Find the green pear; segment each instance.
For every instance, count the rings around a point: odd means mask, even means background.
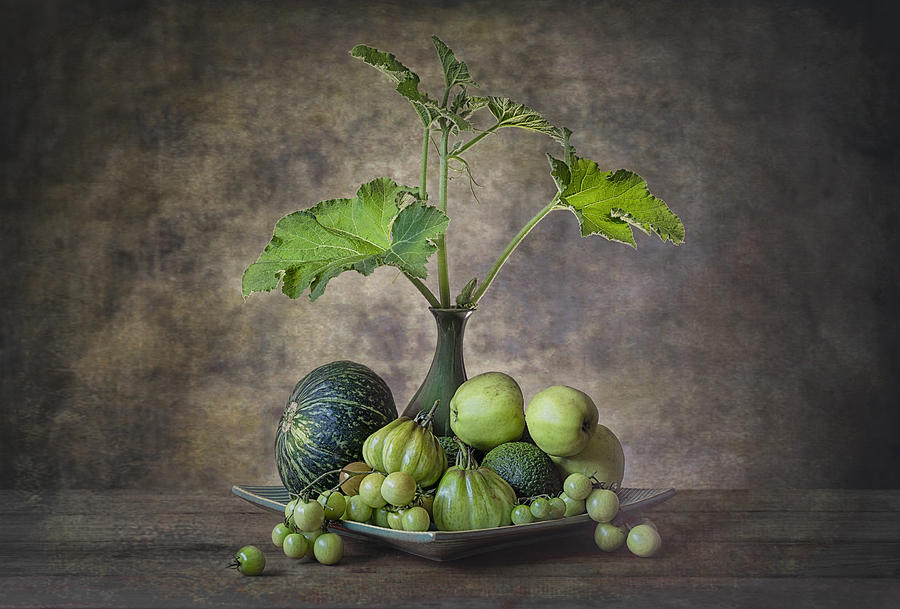
[[[566,475],[574,473],[581,473],[587,476],[594,476],[598,481],[621,484],[624,475],[625,457],[621,443],[612,431],[602,424],[598,424],[586,447],[578,454],[566,457],[551,456],[550,457],[561,471]]]
[[[458,388],[450,402],[450,428],[465,443],[479,450],[486,452],[501,444],[516,440],[522,435],[525,426],[524,409],[524,398],[520,387],[512,377],[502,372],[487,372],[467,380]]]

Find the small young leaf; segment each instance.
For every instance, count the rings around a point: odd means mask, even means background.
[[[477,84],[471,79],[467,65],[463,62],[458,60],[451,49],[442,41],[436,36],[432,36],[433,43],[437,51],[442,64],[445,76],[446,87],[449,89],[456,85],[466,85],[477,86]]]
[[[381,265],[394,266],[413,277],[426,278],[426,260],[436,249],[432,241],[444,232],[449,220],[438,208],[416,201],[403,207],[402,201],[418,190],[399,185],[389,178],[378,178],[361,186],[354,199],[336,199],[324,201],[309,209],[291,213],[277,222],[272,239],[256,261],[247,267],[242,278],[242,291],[245,298],[254,292],[270,291],[282,284],[282,292],[292,298],[298,298],[308,286],[312,301],[322,294],[330,279],[345,271],[352,270],[368,275]]]
[[[471,300],[477,284],[477,278],[472,278],[464,287],[456,299],[457,306],[461,308],[474,308],[474,305]]]
[[[560,202],[571,209],[580,222],[582,235],[599,234],[611,240],[635,246],[631,226],[636,227],[647,233],[654,232],[664,241],[671,240],[675,245],[684,242],[685,231],[680,219],[666,207],[665,202],[653,196],[649,191],[645,182],[638,174],[622,169],[615,171],[601,171],[595,162],[572,155],[573,164],[566,167],[569,175],[567,180],[560,161],[551,158],[551,172],[560,190]]]
[[[393,54],[380,51],[368,45],[357,45],[351,51],[351,55],[363,61],[381,72],[397,85],[396,90],[412,104],[424,125],[428,127],[436,120],[442,117],[451,121],[455,129],[460,131],[471,129],[471,125],[464,119],[440,107],[438,102],[418,90],[420,79],[418,75],[403,64]]]
[[[490,96],[486,97],[473,98],[473,100],[485,104],[498,122],[498,127],[517,127],[539,132],[547,135],[562,145],[567,145],[568,136],[572,133],[566,129],[554,126],[535,110],[525,105],[513,101],[508,98]]]

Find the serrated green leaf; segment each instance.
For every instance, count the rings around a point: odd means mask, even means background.
[[[412,276],[426,278],[426,260],[436,249],[431,241],[443,233],[449,220],[439,209],[417,201],[404,206],[402,200],[418,190],[399,185],[389,178],[378,178],[361,186],[354,199],[335,199],[324,201],[309,209],[291,213],[277,222],[272,239],[256,261],[247,267],[242,278],[242,291],[245,298],[254,292],[270,291],[282,284],[282,292],[292,298],[298,298],[308,286],[312,301],[323,293],[330,279],[345,271],[352,270],[368,275],[381,265],[393,266]]]
[[[562,145],[566,145],[571,132],[564,128],[559,128],[553,125],[539,113],[535,110],[523,104],[504,98],[493,96],[473,98],[476,102],[486,105],[498,123],[498,128],[507,127],[517,127],[534,131],[547,135]]]
[[[551,158],[552,174],[558,185],[562,182],[565,186],[560,188],[560,203],[570,208],[579,219],[582,235],[599,234],[611,240],[635,246],[632,230],[632,225],[647,233],[654,232],[664,241],[670,240],[676,244],[684,242],[684,228],[678,217],[670,211],[665,202],[653,196],[649,191],[646,183],[639,175],[623,169],[612,171],[601,171],[595,162],[573,156],[573,163],[567,167],[569,174],[568,180],[563,180],[565,173],[559,167],[559,161]]]
[[[563,161],[559,160],[547,153],[547,156],[551,166],[551,174],[556,184],[559,191],[561,192],[567,188],[570,182],[570,173],[567,164]]]
[[[442,117],[451,121],[457,130],[468,130],[472,127],[466,120],[440,107],[438,102],[418,90],[420,79],[418,75],[398,60],[393,54],[384,52],[367,45],[357,45],[351,51],[351,55],[363,61],[386,75],[391,81],[397,85],[396,90],[411,103],[425,126],[429,126],[436,120]]]
[[[465,85],[478,86],[471,78],[467,65],[463,62],[458,60],[452,50],[442,41],[436,36],[432,36],[432,39],[443,67],[447,90],[456,85]]]

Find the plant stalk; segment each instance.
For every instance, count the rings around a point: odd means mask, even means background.
[[[500,122],[487,129],[483,131],[479,134],[471,139],[460,147],[454,154],[455,157],[460,155],[471,147],[485,137],[496,131],[500,126]]]
[[[494,264],[487,275],[484,280],[474,293],[471,302],[475,306],[490,286],[499,271],[503,265],[522,240],[526,237],[536,224],[550,212],[558,208],[559,193],[557,193],[550,202],[533,217],[519,232],[511,241]]]
[[[440,299],[440,305],[444,308],[450,308],[450,297],[449,274],[447,253],[445,235],[441,235],[435,242],[438,249],[438,272]],[[447,210],[447,187],[448,165],[448,153],[449,127],[443,119],[441,120],[442,135],[440,147],[439,209],[446,214]]]
[[[419,189],[420,199],[424,202],[427,198],[427,168],[430,134],[430,125],[424,128],[420,176],[420,185]]]
[[[441,308],[441,303],[433,293],[420,279],[406,273],[404,274],[426,299],[431,307],[437,308]]]

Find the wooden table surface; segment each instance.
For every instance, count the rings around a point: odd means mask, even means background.
[[[802,490],[682,490],[672,499],[648,512],[665,540],[660,556],[640,559],[623,550],[606,555],[595,548],[590,525],[557,542],[489,553],[453,562],[433,562],[364,541],[346,539],[344,559],[335,567],[288,559],[269,540],[278,515],[237,498],[226,489],[210,495],[123,491],[75,491],[36,493],[0,490],[0,607],[364,606],[369,607],[545,607],[802,607],[900,607],[900,491]],[[234,551],[245,543],[259,546],[269,560],[263,576],[248,578],[226,567]]]

